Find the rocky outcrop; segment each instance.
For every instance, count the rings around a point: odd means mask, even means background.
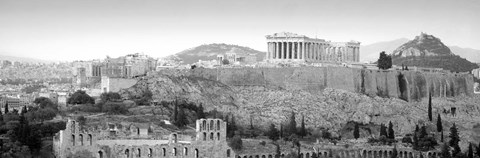
[[[458,56],[453,53],[447,46],[443,44],[439,38],[423,33],[420,35],[415,37],[415,39],[405,43],[392,52],[392,61],[394,65],[402,65],[423,67],[436,68],[440,68],[451,71],[456,72],[468,72],[475,68],[479,67],[478,66],[465,59]]]

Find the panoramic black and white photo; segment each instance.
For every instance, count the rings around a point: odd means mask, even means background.
[[[480,0],[202,0],[0,0],[0,158],[480,158]]]

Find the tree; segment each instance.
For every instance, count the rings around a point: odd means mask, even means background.
[[[477,157],[480,157],[480,142],[476,149],[476,153]]]
[[[452,152],[452,156],[454,157],[459,156],[457,155],[461,153],[461,150],[458,144],[460,140],[459,137],[457,129],[455,123],[454,123],[452,127],[450,129],[450,133],[449,138],[450,138],[449,142],[449,146],[453,148],[454,150]]]
[[[269,132],[268,130],[267,134],[269,138],[270,139],[274,141],[278,140],[279,138],[279,133],[278,129],[276,129],[275,125],[272,123],[269,128]]]
[[[200,119],[205,118],[204,108],[203,107],[201,102],[200,104],[196,111],[197,119]]]
[[[276,153],[274,157],[276,158],[280,158],[281,156],[281,152],[280,145],[278,143],[274,143],[274,144],[276,147]]]
[[[302,138],[307,135],[307,133],[305,127],[304,117],[302,114],[302,118],[301,127],[299,131],[299,136],[303,137]]]
[[[182,127],[188,124],[188,120],[185,113],[184,108],[180,107],[178,113],[177,117],[175,123],[176,121],[176,126],[178,127]]]
[[[243,148],[243,144],[242,139],[238,136],[234,136],[229,143],[230,147],[231,147],[236,150],[241,150]]]
[[[388,133],[388,138],[393,139],[395,139],[395,134],[393,129],[393,125],[391,121],[389,122]]]
[[[470,143],[468,148],[467,157],[470,158],[474,158],[473,149],[472,144]]]
[[[100,98],[103,103],[110,101],[116,102],[117,101],[121,100],[121,98],[120,94],[113,92],[110,92],[106,93],[102,93],[100,97]]]
[[[9,111],[8,102],[7,101],[4,108],[4,112],[5,114],[9,113]]]
[[[377,67],[381,69],[388,69],[392,67],[392,61],[391,56],[386,54],[385,51],[382,51],[380,54],[380,56],[378,60],[377,61]]]
[[[432,121],[433,120],[432,111],[432,95],[431,92],[429,96],[428,109],[428,115],[429,121]]]
[[[229,60],[225,59],[223,59],[222,62],[223,65],[227,65],[230,64]]]
[[[451,155],[449,150],[450,150],[448,145],[445,143],[442,145],[440,156],[440,158],[451,158]]]
[[[289,122],[287,129],[287,134],[291,135],[292,134],[296,134],[297,132],[296,126],[295,113],[292,111]]]
[[[383,136],[388,137],[387,131],[387,127],[383,124],[381,124],[380,129],[380,137]]]
[[[359,130],[359,126],[358,123],[356,123],[354,129],[353,134],[355,139],[358,139],[360,136]]]
[[[176,125],[177,124],[176,121],[177,123],[178,113],[178,105],[175,101],[174,105],[175,103],[173,113],[170,120]]]
[[[398,154],[397,147],[395,144],[392,152],[391,158],[397,158]]]
[[[94,99],[87,94],[86,93],[85,91],[77,90],[69,99],[68,97],[67,103],[70,104],[94,104]]]
[[[194,69],[198,67],[196,65],[192,65],[191,68],[192,69]]]
[[[436,123],[437,128],[437,132],[442,132],[443,130],[442,122],[440,114],[438,114],[437,121],[437,125]]]
[[[51,108],[56,110],[58,108],[56,104],[52,102],[49,98],[43,97],[38,97],[40,98],[35,98],[34,103],[39,106],[39,107],[43,109],[44,108]]]

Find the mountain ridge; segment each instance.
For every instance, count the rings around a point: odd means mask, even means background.
[[[205,44],[187,49],[172,55],[165,57],[166,58],[177,58],[183,60],[183,64],[192,64],[200,60],[212,60],[216,59],[217,55],[223,55],[227,53],[234,53],[238,55],[236,56],[254,55],[257,57],[257,61],[262,61],[264,58],[266,53],[261,51],[256,50],[245,46],[241,46],[232,44],[218,43],[212,43],[210,44]]]

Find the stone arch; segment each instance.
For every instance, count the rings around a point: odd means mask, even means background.
[[[206,130],[206,120],[203,120],[202,123],[203,130]]]
[[[173,156],[177,156],[177,149],[174,147],[172,150],[172,154]]]
[[[409,152],[409,156],[407,157],[412,158],[413,158],[413,153],[411,152]]]
[[[242,157],[245,158],[247,158],[247,156]]]
[[[229,157],[231,156],[231,150],[229,149],[228,148],[226,153],[228,158]]]
[[[153,152],[152,148],[149,148],[148,153],[148,157],[152,157],[153,156]]]
[[[386,150],[385,149],[384,154],[385,158],[386,158],[390,157],[388,155],[388,151]]]
[[[369,158],[372,158],[372,151],[368,151],[367,155],[368,153],[367,157]]]
[[[136,129],[137,136],[138,135],[140,135],[140,130],[138,126]]]
[[[217,135],[217,139],[220,140],[220,132],[218,132]]]
[[[129,158],[130,154],[130,153],[129,149],[125,149],[124,155],[125,153],[126,157],[127,158]]]
[[[367,151],[365,150],[363,150],[362,154],[362,158],[366,158],[367,154]]]
[[[261,158],[266,158],[265,154],[264,156],[263,154]]]
[[[259,155],[256,155],[255,158],[260,158]]]
[[[249,158],[253,158],[254,157],[250,155]]]
[[[89,146],[93,145],[92,140],[93,142],[92,138],[93,140],[92,135],[93,134],[88,134],[89,145],[91,145]]]
[[[327,152],[324,152],[324,157],[327,157],[328,156]]]
[[[162,148],[162,154],[164,158],[166,155],[166,149],[164,148]]]
[[[300,158],[304,158],[304,154],[302,153],[300,153]]]
[[[377,157],[377,151],[375,149],[373,152],[374,157]]]
[[[220,124],[221,126],[220,122],[221,124],[220,120],[217,120],[217,130],[220,130]]]
[[[75,146],[75,140],[76,142],[75,137],[75,136],[76,135],[72,134],[72,139],[71,137],[72,142],[72,146]]]
[[[195,149],[194,152],[194,157],[197,158],[199,157],[199,153],[198,149]]]
[[[214,130],[214,121],[212,120],[210,120],[209,130]]]
[[[272,158],[272,157],[271,153],[269,156],[268,154],[268,158]]]
[[[210,134],[210,140],[214,140],[214,135],[212,131]]]
[[[381,158],[383,157],[383,151],[379,151],[378,156]]]
[[[103,152],[102,151],[98,151],[98,158],[103,158]]]
[[[141,157],[141,149],[139,147],[137,150],[137,155],[138,153],[137,157]]]
[[[173,133],[175,134],[172,134],[172,139],[173,143],[177,143],[178,142],[177,139],[177,137],[178,139],[177,134]]]
[[[184,154],[183,152],[184,156],[186,156],[188,155],[188,148],[186,147],[184,147]]]
[[[207,136],[206,132],[203,132],[203,140],[206,141],[207,140]]]
[[[310,158],[310,154],[308,153],[306,153],[306,158]]]
[[[83,140],[83,134],[79,134],[80,146],[83,146],[84,145]]]

